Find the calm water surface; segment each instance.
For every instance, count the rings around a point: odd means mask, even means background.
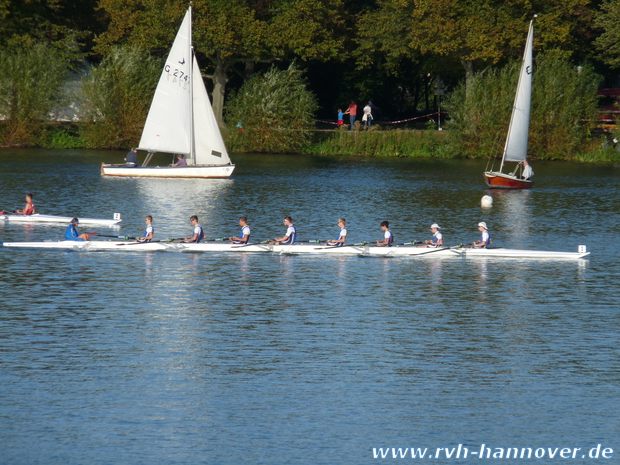
[[[124,219],[121,228],[81,228],[103,234],[142,234],[145,214],[152,214],[157,238],[191,236],[190,215],[197,214],[209,238],[238,234],[237,217],[248,216],[255,240],[283,235],[282,217],[292,215],[302,240],[337,237],[337,218],[346,217],[352,242],[380,238],[379,222],[389,219],[398,242],[430,238],[429,224],[440,223],[447,244],[477,240],[477,222],[488,222],[496,246],[571,251],[586,243],[593,255],[582,261],[281,256],[267,254],[117,253],[0,249],[0,464],[347,464],[420,462],[412,459],[374,458],[372,448],[453,448],[460,444],[475,452],[481,448],[582,448],[570,463],[620,463],[619,267],[620,243],[619,166],[535,163],[537,187],[529,192],[493,192],[494,207],[481,209],[483,161],[339,160],[293,156],[236,156],[237,170],[229,180],[176,180],[104,179],[99,176],[99,162],[121,161],[122,152],[5,150],[0,153],[0,208],[23,207],[25,193],[33,192],[40,213],[107,218],[120,211]],[[60,239],[62,226],[0,224],[1,241]],[[486,462],[471,454],[466,458],[428,458],[421,461],[461,464]],[[599,444],[614,451],[611,459],[589,460],[587,453]],[[536,463],[566,462],[545,456]]]

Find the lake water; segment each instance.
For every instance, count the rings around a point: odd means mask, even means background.
[[[398,242],[430,239],[430,223],[440,223],[446,244],[477,240],[479,220],[489,225],[495,246],[574,252],[583,243],[593,252],[587,260],[569,261],[502,259],[380,258],[254,254],[73,252],[0,248],[0,464],[348,464],[425,462],[466,464],[490,462],[482,445],[493,454],[506,454],[506,448],[531,449],[532,459],[499,459],[499,463],[554,463],[574,455],[568,463],[619,463],[620,327],[620,241],[619,166],[535,162],[536,187],[530,191],[495,191],[493,208],[481,209],[484,161],[334,159],[300,156],[234,155],[237,168],[231,180],[153,180],[101,178],[99,163],[121,161],[124,152],[5,150],[0,152],[0,208],[22,208],[26,192],[33,192],[39,213],[104,218],[123,213],[122,228],[80,228],[101,234],[142,235],[145,215],[153,215],[156,238],[191,236],[190,215],[198,215],[208,237],[237,235],[239,216],[248,216],[255,240],[284,235],[283,216],[292,215],[301,240],[338,237],[337,218],[346,217],[352,242],[381,239],[380,221],[389,220]],[[64,226],[0,224],[1,241],[61,239]],[[414,459],[406,448],[427,448],[425,459]]]

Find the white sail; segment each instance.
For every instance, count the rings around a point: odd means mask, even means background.
[[[191,11],[188,9],[165,64],[156,89],[138,148],[152,153],[160,152],[190,154],[191,149],[190,116],[191,107],[190,94],[191,50]]]
[[[192,39],[191,6],[187,11],[176,37],[160,77],[147,118],[138,149],[150,152],[141,167],[132,167],[102,163],[101,174],[107,176],[169,178],[228,178],[235,168],[230,159],[212,109],[210,101],[193,52]],[[152,155],[157,152],[186,155],[187,166],[148,166]]]
[[[209,99],[195,56],[193,59],[193,117],[195,144],[195,158],[196,164],[229,164],[230,160]]]
[[[533,22],[531,20],[520,72],[519,80],[510,123],[502,160],[502,166],[504,161],[518,162],[522,162],[526,160],[527,152],[530,115],[532,85],[533,63],[532,53],[533,45]]]

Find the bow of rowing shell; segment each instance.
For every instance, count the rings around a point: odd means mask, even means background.
[[[62,249],[92,251],[135,251],[201,252],[302,254],[358,255],[388,257],[392,256],[409,257],[490,257],[513,258],[566,259],[574,259],[583,258],[589,255],[585,246],[579,246],[578,252],[563,252],[497,248],[483,249],[460,247],[429,248],[409,246],[379,247],[367,244],[357,244],[339,247],[312,245],[271,245],[259,243],[245,245],[214,243],[199,243],[149,242],[91,241],[85,242],[65,241],[47,242],[4,242],[3,247]]]

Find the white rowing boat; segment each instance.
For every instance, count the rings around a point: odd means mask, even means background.
[[[32,248],[101,251],[121,250],[126,251],[164,251],[179,252],[264,253],[268,252],[279,254],[355,255],[385,257],[452,257],[473,258],[484,257],[538,259],[582,259],[590,254],[583,245],[578,247],[578,252],[564,252],[498,248],[482,249],[478,248],[458,247],[423,248],[407,245],[388,247],[380,247],[369,244],[355,244],[341,247],[297,244],[291,245],[270,245],[262,243],[254,243],[247,245],[212,243],[208,242],[198,243],[153,242],[93,241],[84,242],[78,241],[46,241],[42,242],[3,242],[4,247]]]
[[[36,214],[30,215],[17,215],[5,214],[0,216],[0,221],[4,221],[16,223],[58,223],[69,224],[74,217],[68,217],[49,215]],[[96,225],[111,226],[116,225],[122,221],[120,213],[115,213],[113,219],[100,219],[77,217],[81,225]]]

